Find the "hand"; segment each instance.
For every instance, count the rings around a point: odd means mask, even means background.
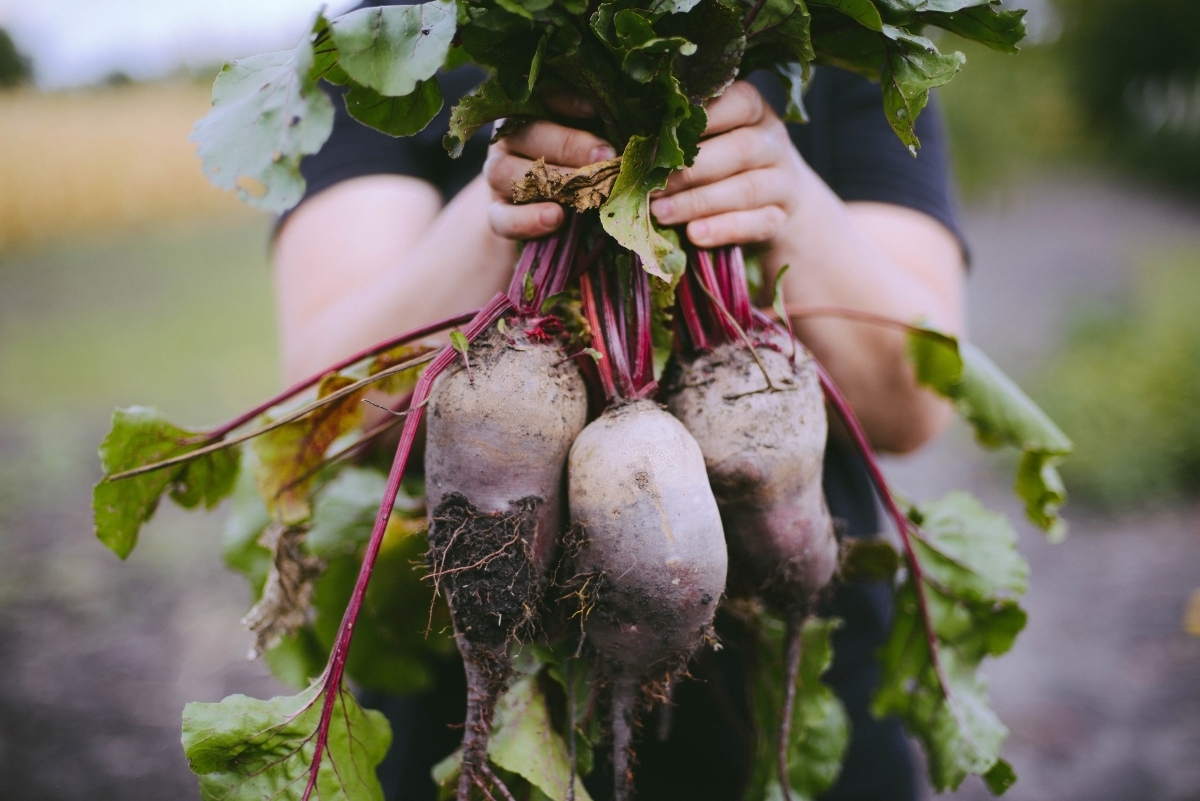
[[[518,205],[512,204],[512,184],[523,177],[537,158],[545,158],[547,166],[564,171],[571,171],[595,162],[614,158],[616,154],[612,146],[592,133],[567,127],[548,121],[534,121],[490,146],[483,173],[494,197],[488,215],[490,226],[497,235],[511,239],[535,239],[551,233],[559,228],[564,220],[564,211],[558,204],[549,202]],[[541,96],[545,105],[563,116],[586,118],[595,115],[591,105],[578,96],[567,93],[555,93]]]
[[[660,226],[687,224],[687,236],[696,246],[710,248],[726,245],[770,242],[788,228],[787,222],[798,209],[806,166],[792,143],[785,126],[752,85],[739,80],[708,106],[707,136],[692,167],[677,171],[669,179],[665,189],[655,194],[650,210]]]

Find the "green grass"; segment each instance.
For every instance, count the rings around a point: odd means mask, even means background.
[[[1080,110],[1070,90],[1068,73],[1060,50],[1052,46],[1029,47],[1016,55],[1008,55],[952,39],[943,44],[964,51],[968,62],[959,75],[939,92],[949,131],[957,176],[965,193],[970,194],[1002,184],[1053,164],[1077,161],[1095,155],[1098,147],[1085,128]]]
[[[1067,346],[1052,360],[1042,375],[1038,400],[1076,443],[1076,451],[1064,464],[1063,474],[1071,491],[1083,500],[1102,507],[1113,508],[1170,502],[1200,495],[1200,286],[1200,249],[1150,257],[1140,272],[1133,297],[1116,306],[1079,309]]]
[[[81,242],[0,256],[0,416],[25,420],[69,418],[88,423],[110,415],[114,405],[156,405],[182,423],[210,423],[266,396],[278,383],[266,226],[260,222],[161,231],[113,241]]]

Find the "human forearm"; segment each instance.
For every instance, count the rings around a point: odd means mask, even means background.
[[[961,334],[964,329],[961,256],[956,241],[938,222],[918,212],[885,204],[844,204],[806,164],[798,168],[799,202],[785,227],[768,252],[765,265],[770,278],[785,264],[791,265],[783,287],[789,303],[812,307],[852,308],[907,322],[923,321],[946,332]],[[818,356],[848,397],[878,449],[905,453],[923,444],[942,429],[949,418],[949,407],[930,392],[917,385],[905,353],[905,336],[899,331],[874,325],[829,318],[799,318],[794,321],[799,338]]]
[[[482,304],[505,286],[513,264],[514,244],[496,236],[485,223],[490,196],[481,179],[473,182],[442,210],[436,190],[413,179],[379,176],[346,182],[308,200],[281,231],[274,257],[285,375],[290,380],[301,378],[355,351],[400,332]]]

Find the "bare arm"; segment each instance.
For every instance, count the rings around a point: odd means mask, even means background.
[[[438,190],[422,180],[401,176],[381,175],[347,180],[306,200],[280,230],[274,253],[275,277],[285,376],[296,381],[353,352],[402,331],[480,305],[505,286],[515,253],[512,243],[495,235],[485,221],[491,196],[481,181],[474,181],[443,209]]]

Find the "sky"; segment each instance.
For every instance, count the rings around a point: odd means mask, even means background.
[[[183,68],[206,69],[226,61],[266,51],[292,47],[304,31],[309,17],[320,5],[320,0],[0,0],[0,26],[8,30],[21,51],[32,58],[37,85],[47,89],[61,89],[98,82],[118,72],[140,80],[162,77]],[[1031,38],[1045,40],[1057,34],[1055,15],[1049,12],[1049,0],[1020,0],[1012,4],[1030,8]],[[327,0],[327,14],[333,15],[354,6],[358,0]]]
[[[138,80],[165,76],[182,68],[203,68],[264,51],[292,47],[301,36],[312,13],[321,6],[320,0],[0,0],[0,26],[8,30],[20,51],[32,58],[37,85],[52,90],[98,82],[118,71]],[[326,0],[327,13],[338,13],[355,4],[356,0]]]

